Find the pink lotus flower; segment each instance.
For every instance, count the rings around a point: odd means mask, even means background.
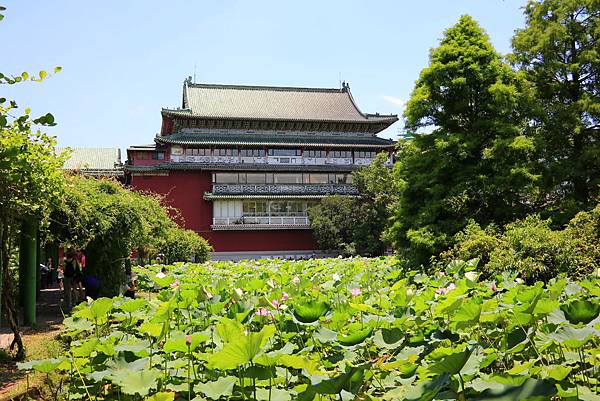
[[[294,276],[291,281],[293,284],[298,285],[300,282],[300,278],[298,276]]]
[[[180,285],[180,281],[178,280],[176,280],[176,281],[170,284],[170,288],[176,289],[174,288],[176,288]]]
[[[495,292],[499,290],[498,289],[496,284],[494,281],[490,287],[491,290]]]
[[[263,307],[258,307],[256,311],[256,315],[261,316],[268,316],[268,314],[269,314],[267,309]]]
[[[278,300],[274,299],[271,301],[271,305],[276,309],[279,309],[280,305],[280,302]]]
[[[192,337],[191,335],[187,335],[186,338],[186,344],[187,346],[191,346],[192,342]]]
[[[435,297],[437,298],[438,296],[447,294],[448,292],[447,288],[443,287],[442,287],[435,289]]]
[[[446,287],[441,287],[436,289],[435,292],[435,296],[436,298],[441,295],[445,295],[449,293],[452,290],[456,288],[455,284],[453,283],[452,283]]]
[[[351,293],[353,297],[357,297],[361,295],[362,293],[361,289],[359,288],[352,288]]]
[[[289,294],[285,292],[282,292],[281,299],[282,302],[286,301],[289,297]]]

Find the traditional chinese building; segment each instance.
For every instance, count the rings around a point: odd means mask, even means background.
[[[357,196],[358,192],[352,184],[352,171],[371,162],[378,152],[392,153],[394,142],[375,135],[397,121],[397,115],[364,114],[358,109],[347,84],[335,89],[196,84],[189,79],[184,82],[182,108],[162,109],[162,127],[151,145],[132,146],[127,150],[128,161],[125,167],[132,187],[165,195],[168,202],[180,211],[185,226],[196,231],[211,242],[217,255],[228,256],[260,254],[271,255],[311,253],[318,249],[311,234],[307,209],[324,196],[334,194]]]

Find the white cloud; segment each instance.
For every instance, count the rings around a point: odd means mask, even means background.
[[[388,102],[400,107],[403,108],[405,107],[406,103],[404,100],[398,97],[386,95],[380,95],[380,97]]]

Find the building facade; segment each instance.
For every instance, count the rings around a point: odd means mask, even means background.
[[[358,109],[346,84],[339,89],[328,89],[197,84],[189,79],[184,82],[182,108],[162,110],[162,127],[151,145],[133,146],[127,149],[128,159],[125,169],[131,186],[138,190],[163,194],[168,204],[179,210],[182,225],[194,230],[210,241],[217,254],[254,253],[266,255],[284,252],[311,252],[318,249],[312,237],[307,210],[322,197],[333,194],[358,196],[357,190],[352,184],[352,171],[371,162],[378,152],[387,152],[391,161],[394,142],[375,135],[398,120],[396,115],[364,114]]]

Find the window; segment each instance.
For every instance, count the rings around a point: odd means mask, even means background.
[[[335,182],[336,183],[340,184],[347,183],[350,176],[352,175],[348,174],[336,174],[335,177],[336,177]]]
[[[238,152],[237,153],[237,149],[233,149],[229,148],[230,149],[215,149],[215,155],[220,156],[237,156]]]
[[[343,151],[338,150],[330,152],[332,158],[352,158],[352,152],[350,151]]]
[[[165,158],[165,152],[153,152],[152,159],[155,160],[164,160]]]
[[[309,158],[326,158],[327,156],[327,151],[325,150],[308,150],[304,152],[304,157]]]
[[[245,200],[243,203],[243,216],[251,216],[249,217],[258,216],[267,216],[267,201],[252,201]]]
[[[236,173],[215,173],[213,176],[213,182],[219,184],[237,184],[238,182],[238,174]]]
[[[247,173],[246,176],[246,183],[251,184],[265,184],[266,182],[266,175],[263,173]]]
[[[299,149],[281,149],[273,148],[268,150],[268,151],[269,156],[301,156],[303,152]]]
[[[241,149],[240,152],[240,156],[245,157],[264,157],[266,152],[265,153],[265,149]]]
[[[373,151],[355,151],[355,158],[374,158],[375,156],[375,152]]]
[[[306,202],[302,201],[271,201],[269,204],[269,214],[272,216],[306,216]]]
[[[293,174],[289,173],[291,174],[274,174],[274,183],[277,184],[298,184],[302,183],[302,174]]]
[[[311,173],[309,176],[308,183],[311,184],[324,184],[328,183],[328,174],[319,174]]]

